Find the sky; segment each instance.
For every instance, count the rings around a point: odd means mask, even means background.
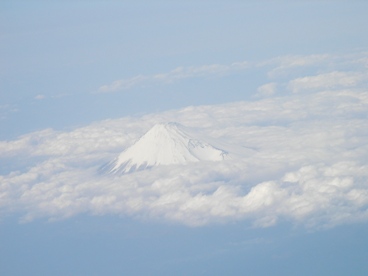
[[[368,271],[368,130],[368,39],[366,35],[368,3],[361,1],[203,1],[0,1],[0,274],[9,275],[328,275],[365,275]],[[231,158],[221,162],[205,162],[160,166],[128,174],[106,175],[100,169],[134,143],[154,125],[163,122],[180,123],[216,147],[226,150]]]

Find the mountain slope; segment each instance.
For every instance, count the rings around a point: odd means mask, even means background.
[[[177,123],[166,123],[155,125],[133,145],[120,154],[118,158],[111,163],[109,170],[110,173],[125,173],[143,169],[154,166],[176,164],[186,164],[190,162],[196,162],[204,160],[213,161],[220,161],[224,159],[227,154],[225,151],[216,148],[203,141],[197,139],[188,134],[183,126]]]

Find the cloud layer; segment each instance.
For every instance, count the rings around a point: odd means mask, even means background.
[[[216,64],[197,66],[182,67],[178,67],[168,72],[164,73],[160,73],[152,75],[138,75],[130,78],[117,80],[114,81],[110,84],[103,85],[97,90],[101,93],[115,92],[118,91],[125,90],[139,86],[143,86],[164,83],[171,83],[179,80],[191,78],[199,78],[215,76],[219,76],[229,74],[238,71],[246,69],[248,67],[248,63],[245,60],[240,62],[235,62],[228,65]]]
[[[129,117],[99,122],[67,132],[60,132],[50,129],[25,135],[15,140],[0,142],[1,164],[5,164],[0,177],[0,215],[19,214],[20,220],[26,222],[37,218],[60,219],[84,213],[95,215],[114,214],[120,216],[131,216],[138,219],[163,220],[193,226],[241,220],[247,220],[256,227],[269,227],[281,220],[310,227],[330,227],[341,224],[368,221],[368,132],[367,127],[368,91],[361,86],[366,80],[366,60],[362,54],[350,62],[347,71],[342,71],[343,57],[332,67],[329,59],[331,71],[319,72],[322,65],[318,65],[318,72],[303,71],[297,76],[287,72],[289,66],[310,66],[310,63],[284,63],[282,77],[269,76],[271,81],[261,86],[258,92],[264,98],[249,102],[238,102],[219,105],[190,107],[138,117]],[[228,151],[233,157],[223,162],[203,162],[184,165],[161,166],[125,175],[105,175],[100,173],[99,168],[133,143],[156,123],[175,121],[191,128],[207,141]],[[189,73],[172,73],[162,79],[180,75],[192,75],[193,67]],[[280,62],[269,69],[281,73]],[[193,74],[208,72],[209,68],[205,68]],[[359,63],[354,72],[351,66]],[[223,72],[218,68],[213,72]]]
[[[208,64],[197,66],[180,66],[170,71],[151,75],[138,75],[113,81],[109,84],[101,85],[98,89],[98,93],[109,93],[125,91],[138,87],[142,88],[155,86],[169,84],[182,80],[182,81],[194,78],[219,78],[223,76],[230,75],[247,71],[255,71],[263,73],[271,82],[265,84],[258,88],[258,96],[272,96],[276,91],[276,87],[280,85],[295,93],[306,90],[314,89],[329,88],[333,89],[341,87],[351,87],[367,85],[368,80],[367,71],[367,51],[345,54],[324,54],[300,56],[301,55],[290,55],[282,56],[263,61],[239,61],[228,64]]]

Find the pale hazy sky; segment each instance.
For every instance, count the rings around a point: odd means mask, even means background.
[[[1,122],[1,139],[13,138],[24,133],[50,127],[60,129],[83,124],[102,119],[159,111],[191,105],[222,103],[248,99],[259,85],[266,81],[264,75],[255,70],[230,75],[220,78],[216,76],[207,78],[195,77],[179,80],[168,85],[147,83],[109,94],[97,94],[101,87],[117,80],[128,80],[140,76],[151,76],[172,71],[179,67],[197,67],[215,64],[229,65],[235,62],[260,62],[283,55],[332,54],[366,49],[367,38],[364,34],[367,26],[366,5],[364,1],[153,1],[2,1],[0,10],[1,30]]]

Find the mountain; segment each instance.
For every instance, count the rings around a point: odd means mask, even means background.
[[[191,162],[208,161],[219,161],[224,160],[227,154],[224,150],[218,149],[203,141],[197,139],[187,132],[185,127],[177,123],[161,123],[155,125],[134,144],[121,153],[115,160],[108,165],[108,171],[111,173],[126,173],[147,168],[154,166],[177,164],[186,164]]]

